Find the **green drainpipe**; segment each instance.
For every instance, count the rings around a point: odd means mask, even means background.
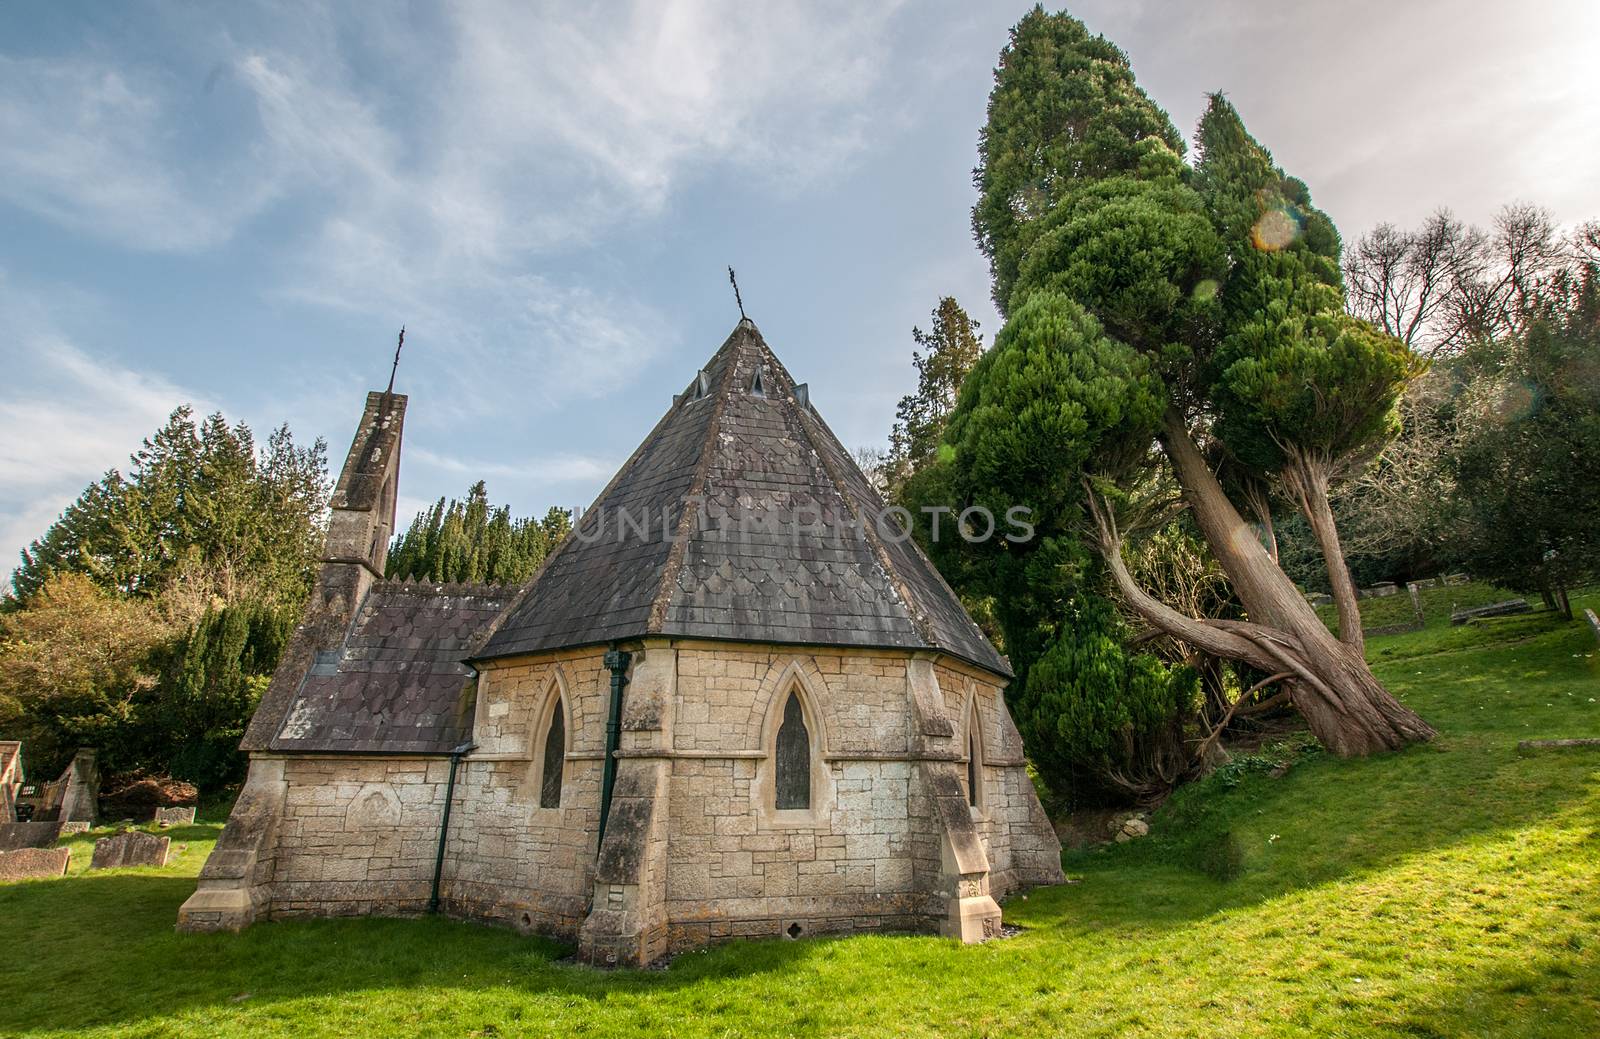
[[[597,852],[603,841],[614,789],[616,770],[616,753],[620,744],[622,698],[623,690],[628,681],[626,671],[631,660],[631,654],[613,647],[604,655],[604,665],[611,673],[609,710],[606,731],[605,751],[603,761],[601,801]]]
[[[431,896],[428,905],[428,912],[435,915],[438,911],[440,906],[440,885],[446,846],[447,835],[457,771],[461,758],[475,748],[475,744],[469,740],[450,751],[450,764],[437,848],[436,862],[432,882]]]

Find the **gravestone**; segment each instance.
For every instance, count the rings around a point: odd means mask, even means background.
[[[1475,608],[1459,610],[1452,613],[1450,622],[1455,627],[1477,619],[1506,616],[1531,612],[1532,608],[1525,599],[1518,598]]]
[[[134,830],[129,830],[111,837],[97,840],[90,868],[97,869],[130,866],[166,866],[171,838],[160,837]]]
[[[1594,632],[1597,640],[1600,640],[1600,616],[1597,616],[1594,610],[1585,608],[1584,612],[1586,618]]]
[[[158,826],[165,827],[175,825],[188,825],[194,823],[196,810],[192,805],[188,807],[160,807],[155,810],[154,821]]]
[[[6,852],[0,852],[0,880],[13,880],[46,877],[58,877],[64,875],[70,861],[70,848],[27,848]]]
[[[0,851],[5,851],[29,848],[48,848],[56,842],[62,830],[62,823],[55,821],[31,822],[0,823]]]
[[[60,834],[63,836],[87,832],[91,827],[91,822],[84,820],[71,820],[60,823]]]

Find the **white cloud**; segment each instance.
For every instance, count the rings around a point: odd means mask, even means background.
[[[161,426],[176,405],[190,401],[202,412],[209,407],[181,387],[157,375],[137,372],[111,359],[89,355],[52,326],[37,293],[20,291],[0,270],[0,342],[5,344],[0,361],[8,375],[0,390],[0,512],[0,581],[6,580],[20,550],[40,535],[85,486],[111,468],[126,468],[129,453],[145,438]]]
[[[118,51],[89,45],[69,60],[0,59],[0,198],[81,232],[136,249],[205,251],[227,241],[250,221],[274,218],[277,283],[265,289],[283,299],[408,322],[449,361],[422,373],[490,396],[534,393],[546,404],[608,390],[661,348],[657,316],[625,297],[575,288],[555,255],[632,219],[658,213],[679,188],[713,167],[732,166],[769,185],[800,184],[838,170],[867,140],[869,96],[881,80],[894,4],[759,5],[715,0],[642,0],[622,5],[490,2],[456,6],[426,25],[386,9],[312,7],[290,26],[274,15],[246,32],[246,17],[229,18],[226,31],[184,24],[222,57],[205,90],[183,89],[180,72],[117,60]],[[415,69],[417,74],[384,78],[382,69]]]
[[[0,198],[73,229],[143,251],[189,251],[208,248],[226,240],[240,222],[259,210],[273,192],[270,183],[234,177],[223,169],[199,171],[173,148],[175,100],[159,76],[145,75],[88,57],[57,61],[0,57]]]
[[[598,457],[567,454],[533,458],[513,464],[465,459],[439,453],[423,447],[408,447],[404,453],[407,462],[474,479],[491,480],[497,478],[536,481],[542,486],[570,483],[596,484],[608,478],[616,467],[615,461]]]

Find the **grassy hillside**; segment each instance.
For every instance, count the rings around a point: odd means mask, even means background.
[[[1600,656],[1589,628],[1539,615],[1373,640],[1370,651],[1384,680],[1443,732],[1437,744],[1371,760],[1339,762],[1296,740],[1241,761],[1184,792],[1154,818],[1151,838],[1068,857],[1069,884],[1010,901],[1005,912],[1025,933],[975,948],[923,936],[746,943],[683,956],[666,971],[601,973],[561,962],[562,949],[491,928],[440,921],[342,921],[260,925],[241,935],[177,936],[171,926],[217,827],[178,830],[188,849],[166,870],[125,870],[1,885],[0,1034],[185,1035],[698,1035],[1467,1036],[1600,1036],[1600,751],[1517,755],[1519,738],[1600,735]]]
[[[1419,590],[1419,594],[1427,627],[1449,627],[1449,617],[1454,611],[1527,596],[1479,582]],[[1397,594],[1360,600],[1358,604],[1365,629],[1386,628],[1413,622],[1415,615],[1410,596],[1403,586]],[[1337,630],[1337,610],[1330,604],[1316,608],[1318,613],[1331,630]],[[1537,595],[1528,600],[1537,609],[1541,605]]]

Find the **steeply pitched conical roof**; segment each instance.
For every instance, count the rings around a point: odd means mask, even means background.
[[[671,636],[812,645],[938,649],[1005,676],[1010,670],[915,543],[894,537],[892,521],[879,527],[883,505],[864,475],[809,403],[806,387],[797,386],[750,321],[742,321],[603,491],[505,615],[478,660],[649,636]]]

